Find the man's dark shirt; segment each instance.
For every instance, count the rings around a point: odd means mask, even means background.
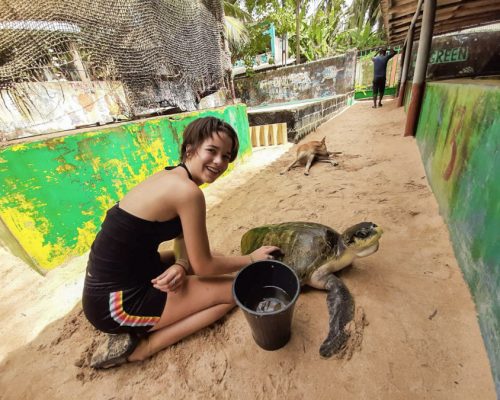
[[[382,55],[378,55],[372,59],[372,60],[374,64],[374,78],[385,78],[386,76],[386,69],[388,61],[397,53],[390,53],[384,56]]]

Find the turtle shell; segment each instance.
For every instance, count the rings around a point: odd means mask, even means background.
[[[341,243],[341,235],[337,232],[329,227],[318,223],[302,222],[287,222],[284,223],[262,226],[251,229],[244,234],[241,241],[241,251],[244,255],[252,252],[263,245],[271,245],[278,246],[284,254],[280,257],[275,257],[289,266],[297,273],[301,284],[308,280],[312,273],[329,259],[338,256],[340,251],[343,247]]]

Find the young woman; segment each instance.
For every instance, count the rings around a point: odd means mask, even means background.
[[[86,317],[97,329],[110,334],[107,341],[93,357],[91,363],[94,368],[109,368],[126,362],[143,360],[170,345],[214,322],[231,310],[235,304],[232,295],[232,277],[222,275],[234,272],[254,261],[272,258],[271,253],[280,249],[273,246],[263,246],[248,256],[219,256],[211,253],[206,226],[206,208],[204,196],[198,185],[214,182],[236,157],[238,150],[238,138],[233,128],[225,122],[213,117],[196,119],[185,128],[181,154],[182,163],[175,167],[168,167],[150,177],[135,187],[118,203],[109,210],[90,251],[82,302]],[[174,239],[174,252],[158,252],[158,245],[162,242]]]

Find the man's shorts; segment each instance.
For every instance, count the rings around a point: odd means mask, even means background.
[[[380,94],[384,94],[385,89],[386,79],[385,77],[378,77],[373,79],[373,94],[376,95],[380,93]]]

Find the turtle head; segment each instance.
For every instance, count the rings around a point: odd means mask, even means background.
[[[345,246],[355,253],[359,257],[365,257],[372,254],[378,250],[379,244],[379,240],[383,232],[382,228],[371,222],[363,222],[350,227],[343,232],[342,237]]]

